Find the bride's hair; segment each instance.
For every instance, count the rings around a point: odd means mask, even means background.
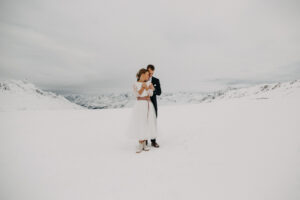
[[[142,74],[146,74],[144,73],[148,72],[148,70],[144,68],[140,69],[136,75],[136,76],[138,82]]]

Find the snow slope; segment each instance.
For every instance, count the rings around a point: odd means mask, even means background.
[[[62,96],[49,92],[44,91],[38,88],[33,84],[26,81],[16,80],[9,80],[0,82],[0,111],[21,110],[37,110],[70,109],[81,109],[81,106],[72,103],[66,99]]]
[[[92,110],[57,110],[0,112],[0,199],[9,200],[77,200],[87,199],[91,200],[140,199],[200,200],[300,200],[300,126],[299,122],[300,104],[299,92],[279,96],[279,91],[276,98],[229,98],[209,103],[182,105],[159,106],[158,124],[160,132],[158,140],[161,148],[135,154],[136,141],[127,140],[124,131],[128,123],[131,108]]]

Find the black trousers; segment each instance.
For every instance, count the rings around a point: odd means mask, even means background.
[[[151,139],[151,143],[156,143],[156,139]],[[146,140],[146,146],[148,144],[148,140]]]

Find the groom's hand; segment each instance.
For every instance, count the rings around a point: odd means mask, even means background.
[[[151,83],[149,87],[150,89],[154,90],[154,87],[152,83]]]

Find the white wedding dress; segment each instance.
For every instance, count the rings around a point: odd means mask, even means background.
[[[138,140],[142,140],[153,139],[157,137],[157,121],[155,111],[155,109],[151,100],[147,101],[148,100],[137,100],[137,98],[134,107],[133,105],[131,116],[130,115],[128,134],[129,138],[135,139]],[[138,93],[142,86],[142,82],[141,82],[136,81],[133,85],[133,91],[136,98],[139,97],[152,96],[153,94],[153,90],[149,89],[148,90],[144,90],[142,94]],[[148,87],[151,83],[150,81],[149,81],[145,83],[147,84]]]

